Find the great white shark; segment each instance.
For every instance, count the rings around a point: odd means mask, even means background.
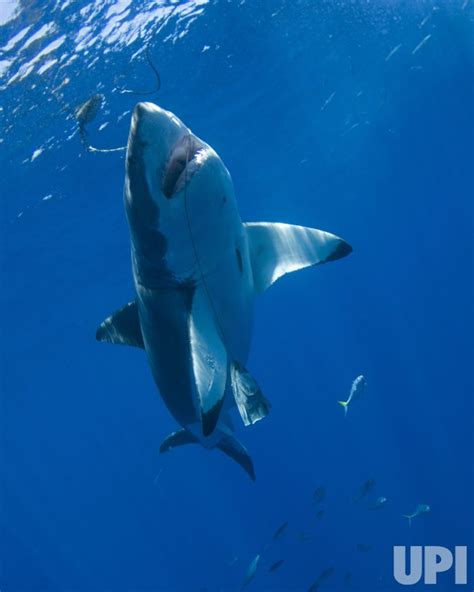
[[[268,415],[270,405],[253,377],[246,368],[251,339],[254,298],[287,273],[344,257],[352,251],[348,243],[333,234],[311,228],[280,223],[260,222],[241,223],[231,177],[219,155],[173,114],[151,103],[138,103],[134,109],[127,148],[124,193],[124,204],[130,232],[132,268],[136,298],[102,322],[95,335],[99,341],[136,346],[145,350],[150,368],[161,397],[180,428],[165,439],[160,448],[162,452],[184,444],[199,443],[208,448],[217,448],[239,463],[251,478],[255,479],[253,464],[248,452],[235,436],[229,413],[236,406],[245,426],[253,424]]]

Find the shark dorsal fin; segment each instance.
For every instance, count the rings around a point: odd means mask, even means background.
[[[203,432],[204,436],[211,435],[217,424],[224,397],[227,378],[227,352],[220,333],[210,301],[203,285],[194,292],[189,328],[192,362],[192,366],[200,410]]]
[[[115,312],[101,323],[96,332],[96,337],[97,341],[126,345],[144,348],[144,344],[143,339],[136,301],[132,301],[119,310]]]
[[[312,266],[341,258],[349,254],[353,249],[342,239],[330,233],[311,228],[281,223],[254,222],[244,224],[247,234],[254,281],[254,288],[257,293],[263,292],[279,278],[288,273]]]

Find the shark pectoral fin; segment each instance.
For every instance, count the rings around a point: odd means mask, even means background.
[[[103,321],[96,331],[96,337],[97,341],[126,345],[144,348],[144,344],[138,312],[137,303],[132,301]]]
[[[246,369],[234,361],[231,365],[230,371],[231,379],[231,385],[236,403],[243,422],[247,426],[253,424],[262,419],[268,414],[271,406],[269,402],[264,396],[259,386],[255,380]]]
[[[351,253],[352,247],[342,239],[330,233],[311,228],[280,223],[257,222],[244,224],[247,234],[254,281],[254,288],[257,293],[262,293],[279,278],[288,273],[312,266],[341,258]]]
[[[227,378],[227,352],[221,338],[207,294],[203,288],[199,288],[194,294],[192,310],[190,318],[190,337],[192,364],[201,416],[203,435],[207,437],[213,432],[218,422],[224,398]]]
[[[219,442],[216,447],[239,464],[247,473],[254,482],[255,480],[255,474],[252,460],[244,446],[232,435],[225,435]]]
[[[180,446],[199,442],[197,438],[190,432],[184,428],[172,433],[168,436],[163,441],[160,447],[160,453],[168,452],[173,448]]]

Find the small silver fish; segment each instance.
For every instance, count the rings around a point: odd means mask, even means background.
[[[313,496],[313,502],[314,504],[318,504],[322,502],[325,499],[326,493],[325,487],[321,486],[315,489]]]
[[[387,501],[388,501],[386,497],[380,496],[374,501],[369,505],[369,509],[372,510],[377,510],[382,508],[386,505]]]
[[[276,530],[273,536],[273,540],[276,540],[282,536],[286,531],[288,527],[288,522],[285,522]]]
[[[272,564],[268,570],[270,572],[274,572],[276,571],[283,565],[284,561],[285,560],[281,559]]]
[[[321,572],[319,579],[320,583],[326,580],[334,573],[334,569],[333,567],[329,567]]]
[[[242,584],[241,589],[242,590],[247,586],[248,586],[253,579],[257,570],[260,559],[260,554],[258,554],[252,561],[249,566],[247,570],[246,575]]]
[[[409,515],[403,515],[403,517],[407,518],[410,526],[413,519],[422,514],[430,512],[431,510],[430,506],[426,504],[419,504],[416,508],[413,514]]]
[[[344,413],[346,417],[347,415],[349,405],[360,397],[367,384],[365,377],[362,375],[358,375],[354,380],[352,384],[350,393],[348,399],[345,401],[337,401],[344,409]]]
[[[325,514],[325,510],[319,510],[321,511],[317,512],[316,517],[317,519],[321,519],[324,515]]]
[[[334,573],[334,569],[333,567],[329,567],[321,572],[321,573],[315,582],[309,587],[308,592],[316,592],[319,588],[320,585],[325,581]]]
[[[358,493],[353,499],[354,502],[357,502],[363,499],[371,491],[372,491],[375,486],[375,481],[374,479],[370,479],[363,483],[363,484],[360,488]]]

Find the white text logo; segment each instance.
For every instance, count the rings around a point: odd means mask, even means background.
[[[454,580],[455,584],[467,584],[467,546],[456,546],[454,554],[447,548],[440,546],[415,546],[409,547],[409,556],[407,562],[407,548],[404,546],[394,546],[394,554],[393,558],[394,572],[394,577],[397,582],[403,585],[413,585],[419,582],[424,574],[424,584],[437,584],[437,574],[445,572],[454,567]]]

